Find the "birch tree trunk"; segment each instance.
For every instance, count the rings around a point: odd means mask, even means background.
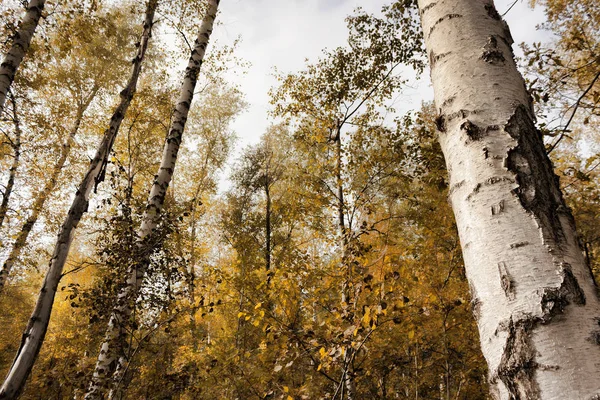
[[[29,47],[43,10],[45,4],[45,0],[30,0],[24,17],[17,31],[14,36],[12,45],[2,60],[0,67],[0,115],[3,110],[7,94],[14,79],[17,70]]]
[[[267,275],[267,292],[270,288],[271,278],[272,275],[271,270],[271,235],[272,237],[271,228],[271,200],[270,185],[271,185],[268,167],[268,164],[266,165],[267,170],[265,176],[265,180],[264,189],[266,202],[265,207],[265,268]]]
[[[335,145],[336,173],[338,228],[340,237],[341,255],[341,266],[345,277],[342,286],[341,300],[342,304],[344,318],[352,323],[355,316],[355,310],[350,309],[350,304],[353,300],[351,294],[353,290],[351,286],[352,272],[352,265],[348,257],[349,233],[345,223],[345,205],[343,184],[342,177],[342,147],[341,126],[338,126],[336,135],[334,139]],[[347,400],[355,400],[356,387],[354,380],[353,357],[353,349],[351,345],[347,345],[344,358],[342,379],[344,384],[342,388],[346,390],[346,396]],[[343,390],[341,397],[343,399]]]
[[[50,177],[42,189],[37,194],[29,216],[19,232],[8,257],[5,261],[0,270],[0,296],[3,291],[13,266],[17,263],[21,253],[27,242],[28,237],[31,232],[41,213],[45,203],[55,189],[58,179],[71,151],[72,145],[77,134],[84,114],[93,99],[97,93],[99,87],[94,87],[84,102],[78,109],[75,120],[68,137],[62,147],[60,155],[51,172]]]
[[[574,399],[591,400],[600,398],[600,305],[597,288],[582,252],[571,212],[566,206],[540,133],[536,128],[532,105],[524,84],[513,59],[509,29],[496,10],[492,0],[456,0],[452,1],[418,0],[438,112],[437,126],[450,177],[450,198],[458,227],[468,279],[472,290],[472,305],[479,330],[482,349],[489,368],[489,380],[493,396],[498,399]]]
[[[136,56],[133,61],[132,74],[125,89],[120,93],[121,101],[111,119],[109,127],[106,131],[86,174],[79,186],[65,221],[61,227],[49,266],[32,315],[22,337],[22,340],[14,361],[0,390],[0,399],[16,399],[22,390],[34,364],[43,342],[49,322],[55,295],[69,251],[74,232],[83,214],[87,211],[89,196],[92,189],[103,181],[108,158],[121,123],[134,95],[141,70],[141,66],[147,49],[153,23],[154,15],[158,0],[149,0],[146,12],[143,32]]]
[[[191,103],[193,99],[195,87],[216,16],[219,0],[209,0],[208,5],[208,10],[203,20],[185,72],[184,78],[179,97],[175,107],[171,124],[163,152],[161,164],[151,189],[139,233],[138,246],[142,255],[140,261],[131,266],[128,271],[127,283],[118,295],[116,306],[112,312],[93,374],[85,399],[102,399],[107,388],[112,385],[108,398],[113,398],[119,391],[119,386],[127,369],[127,358],[124,351],[125,332],[124,328],[132,312],[132,305],[139,292],[146,269],[150,261],[149,256],[151,252],[147,245],[148,239],[158,224],[168,188],[174,173],[177,157]]]
[[[20,163],[21,145],[21,139],[22,133],[20,125],[20,121],[18,116],[16,99],[11,95],[13,107],[13,121],[15,129],[15,140],[11,145],[14,151],[13,158],[13,162],[9,170],[9,177],[3,193],[2,201],[0,204],[0,228],[1,228],[5,219],[9,206],[9,202],[13,189],[17,171]],[[2,270],[0,273],[0,291],[2,290],[3,278]]]

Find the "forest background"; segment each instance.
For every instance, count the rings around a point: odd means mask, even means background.
[[[442,155],[436,141],[435,117],[418,28],[377,0],[357,11],[351,2],[313,2],[250,7],[247,2],[223,2],[186,126],[186,134],[156,233],[152,236],[150,262],[132,312],[122,326],[120,356],[126,360],[123,375],[107,384],[114,398],[333,399],[354,388],[355,398],[488,399],[486,368],[480,349],[453,216],[447,200],[447,179]],[[142,2],[76,1],[48,2],[39,28],[9,94],[2,114],[0,234],[3,269],[12,262],[0,299],[0,376],[9,370],[45,274],[56,234],[128,76],[144,13]],[[161,1],[151,42],[136,95],[122,124],[106,172],[106,181],[95,189],[87,213],[78,228],[58,292],[48,333],[22,398],[81,398],[88,390],[106,328],[131,264],[137,260],[137,230],[144,213],[147,195],[157,169],[189,51],[206,6],[201,1]],[[598,80],[600,7],[591,0],[547,0],[534,6],[523,2],[499,1],[495,4],[510,26],[516,43],[524,43],[515,52],[540,116],[538,122],[576,220],[594,273],[598,276],[598,126],[600,87]],[[1,1],[3,54],[25,8],[19,0]],[[398,26],[406,28],[407,36],[397,38]],[[393,44],[403,50],[401,56],[389,51]]]

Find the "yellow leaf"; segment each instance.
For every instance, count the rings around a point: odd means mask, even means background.
[[[322,364],[319,364],[318,369],[317,367],[317,371],[320,371],[322,368]]]
[[[285,386],[283,386],[283,388],[284,392],[288,393],[289,391],[289,387]]]
[[[239,312],[238,314],[238,318],[242,318],[240,317],[244,316],[244,312]]]
[[[257,309],[261,307],[262,305],[262,303],[260,302],[255,305],[255,309]]]
[[[415,335],[415,331],[413,330],[412,330],[408,332],[408,337],[409,339],[413,339]]]

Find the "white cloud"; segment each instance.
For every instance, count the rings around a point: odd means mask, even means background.
[[[231,0],[221,2],[220,24],[215,30],[215,37],[222,43],[230,43],[239,36],[243,38],[236,55],[252,63],[247,75],[237,76],[232,74],[231,79],[239,84],[249,104],[249,110],[238,118],[233,126],[240,139],[234,157],[245,145],[256,142],[270,123],[268,112],[270,108],[268,90],[276,84],[273,73],[275,67],[282,72],[293,72],[303,69],[306,59],[315,60],[324,48],[332,48],[344,45],[347,35],[345,18],[360,6],[370,12],[377,12],[390,0],[280,0],[276,1],[260,0]],[[505,17],[509,24],[515,43],[516,54],[520,56],[519,43],[545,40],[547,35],[535,30],[535,26],[544,20],[541,10],[530,10],[527,0],[519,0]],[[424,78],[405,90],[396,100],[395,105],[399,112],[418,108],[422,100],[430,100],[433,96],[426,73]],[[498,10],[502,15],[515,0],[500,0],[495,2]]]

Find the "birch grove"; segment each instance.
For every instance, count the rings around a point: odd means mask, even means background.
[[[2,201],[0,204],[0,227],[2,227],[9,208],[9,201],[11,196],[20,162],[21,154],[21,139],[22,135],[21,124],[17,109],[17,101],[12,97],[12,120],[15,130],[15,137],[13,141],[11,141],[11,145],[13,152],[13,161],[9,170],[9,177],[2,194]],[[4,274],[0,270],[0,292],[3,282],[3,278]]]
[[[158,0],[149,0],[143,26],[143,31],[137,53],[134,60],[131,76],[125,88],[121,93],[121,100],[111,119],[110,124],[85,175],[78,188],[67,216],[58,236],[47,273],[33,312],[28,324],[24,332],[22,341],[9,372],[0,390],[0,398],[12,399],[18,397],[24,386],[42,346],[51,315],[54,299],[73,238],[75,230],[81,218],[88,208],[90,192],[104,179],[103,174],[112,146],[117,135],[122,121],[134,95],[141,70],[142,63],[147,50]]]
[[[600,101],[599,48],[600,4],[594,0],[394,0],[379,2],[342,1],[334,6],[313,2],[228,2],[197,0],[47,1],[32,41],[31,0],[0,0],[0,53],[11,54],[5,104],[0,115],[0,309],[0,399],[84,399],[473,400],[600,400],[600,302],[595,279],[600,278]]]
[[[168,188],[173,176],[187,118],[194,95],[196,85],[218,9],[219,0],[210,0],[185,71],[180,93],[176,103],[159,170],[152,185],[139,233],[139,246],[141,250],[141,260],[128,268],[126,284],[119,293],[116,306],[111,315],[89,387],[85,399],[102,399],[110,388],[108,398],[115,398],[123,379],[127,366],[127,359],[125,355],[126,332],[125,327],[127,319],[131,318],[133,302],[137,296],[142,284],[146,268],[150,261],[148,245],[151,234],[159,222],[159,216],[164,204]]]
[[[510,31],[490,0],[442,2],[420,0],[419,5],[438,113],[437,126],[450,177],[450,198],[456,219],[471,291],[471,302],[479,330],[482,349],[489,368],[489,379],[493,395],[499,399],[592,399],[600,396],[599,365],[600,349],[597,342],[600,303],[596,286],[584,256],[571,212],[566,206],[535,122],[531,100],[514,62]]]
[[[43,210],[46,202],[57,185],[59,177],[66,163],[78,132],[85,112],[96,95],[99,87],[93,87],[88,96],[78,108],[74,123],[64,144],[62,145],[59,157],[53,167],[49,177],[43,188],[36,194],[34,202],[31,208],[31,212],[21,227],[12,246],[10,253],[2,265],[0,272],[0,296],[13,268],[26,245],[28,238]]]
[[[0,115],[4,109],[5,100],[16,73],[28,49],[42,14],[46,0],[29,0],[25,14],[13,39],[13,43],[8,51],[3,57],[0,66]]]

